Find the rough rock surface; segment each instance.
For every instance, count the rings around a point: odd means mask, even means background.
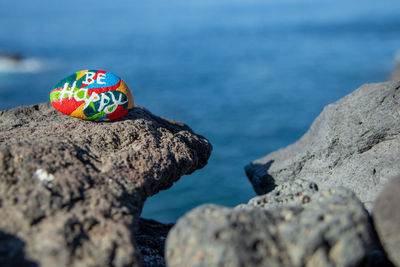
[[[138,219],[144,200],[149,196],[169,187],[181,176],[192,172],[206,164],[212,148],[206,139],[193,133],[186,125],[158,117],[139,107],[132,109],[127,116],[117,121],[100,123],[84,121],[66,116],[53,109],[50,104],[44,103],[0,112],[0,230],[5,234],[11,236],[10,240],[21,243],[19,254],[23,253],[27,261],[44,266],[123,266],[142,265],[142,260],[134,238]]]
[[[173,224],[165,224],[152,220],[140,218],[137,232],[135,234],[135,239],[137,244],[140,249],[141,254],[143,259],[143,263],[144,267],[161,267],[166,265],[164,257],[165,241],[167,237],[169,230],[172,228]]]
[[[313,183],[297,179],[295,188],[291,188],[289,183],[279,186],[270,194],[250,200],[249,205],[241,205],[233,209],[214,205],[205,205],[195,209],[183,216],[171,230],[167,238],[166,255],[169,266],[378,266],[384,264],[386,259],[380,248],[367,211],[353,193],[346,189],[341,188],[319,191],[317,186]]]
[[[400,211],[399,207],[400,199],[400,176],[397,176],[390,181],[379,195],[375,203],[373,210],[373,217],[375,228],[389,258],[392,262],[398,266],[400,266]]]
[[[250,205],[269,209],[281,207],[282,204],[291,205],[299,205],[304,204],[310,201],[310,195],[312,195],[318,191],[318,187],[315,183],[301,179],[297,179],[293,181],[288,182],[276,187],[271,193],[255,197],[251,199],[248,203]]]
[[[343,186],[354,191],[369,210],[378,192],[390,178],[400,172],[400,167],[398,163],[400,159],[400,81],[393,82],[370,84],[365,85],[338,101],[325,107],[323,111],[316,119],[307,133],[295,143],[283,149],[279,150],[253,162],[245,168],[247,174],[257,193],[262,194],[270,191],[277,185],[299,178],[303,178],[315,182],[322,188],[327,188],[335,186]]]

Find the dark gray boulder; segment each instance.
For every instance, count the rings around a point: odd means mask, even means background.
[[[388,181],[390,177],[400,173],[400,167],[398,163],[400,159],[400,81],[393,82],[370,84],[365,85],[338,101],[325,107],[323,111],[315,120],[306,134],[294,144],[254,161],[245,168],[247,174],[257,193],[262,194],[269,192],[277,185],[299,178],[303,178],[315,182],[322,188],[342,186],[355,192],[362,202],[370,209],[379,191]]]
[[[400,201],[400,176],[397,176],[391,180],[380,193],[375,203],[373,210],[373,216],[374,224],[380,240],[391,261],[398,266],[400,266],[400,211],[399,207]]]
[[[337,188],[319,191],[315,183],[302,180],[296,180],[293,189],[290,181],[277,187],[270,194],[252,199],[247,205],[240,205],[233,209],[214,205],[204,205],[195,209],[180,218],[167,237],[166,254],[168,265],[172,267],[178,266],[317,266],[381,266],[388,263],[376,237],[368,212],[364,208],[362,204],[352,192],[343,188]]]
[[[24,252],[28,260],[43,266],[142,266],[142,257],[135,240],[135,233],[138,226],[138,219],[145,199],[163,189],[167,189],[184,174],[188,174],[202,167],[206,164],[212,148],[210,143],[183,124],[155,116],[143,108],[137,107],[129,111],[128,115],[118,121],[98,123],[71,118],[53,109],[50,104],[44,103],[0,112],[0,231],[13,236],[24,243]]]

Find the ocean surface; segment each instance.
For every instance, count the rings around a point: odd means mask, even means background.
[[[184,122],[196,132],[210,139],[214,149],[206,167],[182,178],[170,188],[148,199],[143,210],[143,216],[165,222],[174,221],[187,211],[206,202],[230,206],[249,201],[255,194],[244,172],[244,166],[253,160],[294,142],[304,134],[324,106],[337,100],[366,83],[388,80],[395,64],[395,57],[400,48],[400,0],[366,0],[360,1],[334,0],[236,0],[106,1],[52,1],[0,0],[0,53],[16,53],[25,57],[16,64],[0,58],[0,109],[49,101],[50,88],[61,78],[81,69],[104,69],[114,72],[125,80],[133,92],[136,104],[142,105],[157,115]]]

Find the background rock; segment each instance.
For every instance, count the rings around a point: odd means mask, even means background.
[[[214,205],[205,205],[195,209],[179,219],[168,235],[166,249],[168,266],[381,266],[387,262],[378,242],[367,211],[353,193],[346,189],[340,188],[318,191],[316,184],[302,180],[295,180],[296,185],[294,189],[290,189],[290,182],[277,187],[274,191],[267,195],[250,200],[248,205],[241,205],[233,209]]]
[[[391,79],[394,80],[400,80],[400,65],[399,63],[396,67],[396,68],[392,75]]]
[[[277,207],[281,207],[282,204],[291,205],[299,205],[307,203],[310,201],[310,196],[317,192],[318,192],[318,187],[315,183],[301,179],[296,179],[296,180],[289,182],[283,184],[278,186],[271,192],[267,194],[252,198],[248,203],[249,205],[254,206],[270,209]]]
[[[400,266],[400,211],[399,207],[400,199],[400,176],[395,176],[385,187],[376,200],[373,210],[373,217],[376,230],[383,246],[392,262],[399,266]]]
[[[391,79],[394,80],[400,80],[400,53],[398,53],[396,57],[395,66],[394,71],[393,71]]]
[[[247,174],[257,193],[263,194],[272,190],[276,185],[299,178],[304,178],[317,183],[322,188],[328,188],[334,186],[343,186],[354,191],[366,206],[370,209],[378,191],[385,185],[390,177],[400,172],[400,167],[398,163],[400,159],[400,81],[364,85],[351,94],[336,102],[325,107],[323,111],[316,119],[306,134],[294,144],[270,154],[253,162],[245,168]]]
[[[42,266],[120,266],[141,265],[141,256],[135,244],[135,228],[143,203],[147,197],[171,186],[181,175],[188,174],[205,165],[210,154],[212,147],[206,139],[193,133],[186,125],[158,117],[139,107],[133,108],[125,118],[114,122],[98,123],[81,120],[62,115],[47,103],[8,110],[0,112],[0,230],[7,234],[14,236],[25,243],[25,252],[28,259]]]

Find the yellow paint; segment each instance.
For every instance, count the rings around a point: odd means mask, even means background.
[[[82,119],[87,119],[87,118],[84,114],[83,109],[85,105],[85,103],[82,104],[74,111],[70,114],[70,116]]]
[[[120,85],[116,90],[120,91],[125,94],[128,98],[128,109],[132,109],[134,106],[134,98],[131,92],[131,91],[123,80],[121,78],[121,83]]]
[[[88,70],[83,70],[78,72],[77,71],[77,76],[76,80],[78,80],[85,75]]]

